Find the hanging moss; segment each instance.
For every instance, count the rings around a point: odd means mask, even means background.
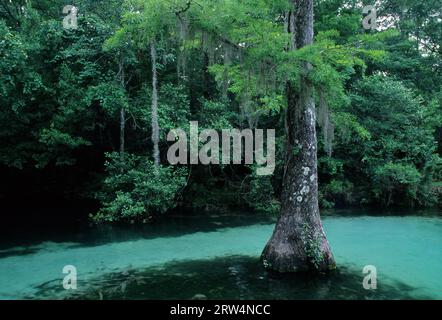
[[[319,105],[317,109],[317,114],[318,122],[322,130],[324,141],[324,149],[328,156],[331,156],[333,151],[334,129],[334,125],[331,119],[331,113],[328,104],[327,104],[323,90],[319,90]]]
[[[209,66],[215,64],[215,60],[216,46],[210,34],[205,31],[202,31],[202,48],[207,54],[209,62]]]
[[[189,38],[189,25],[188,21],[184,18],[180,16],[177,17],[178,33],[178,44],[179,46],[177,54],[177,71],[179,79],[186,76],[187,58],[187,51],[185,50],[185,46],[186,42]]]

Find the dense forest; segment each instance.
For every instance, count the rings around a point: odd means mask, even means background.
[[[318,134],[318,200],[321,208],[350,206],[399,207],[433,207],[442,204],[442,47],[442,0],[376,0],[377,27],[365,29],[363,7],[372,1],[340,0],[314,0],[314,41],[293,49],[287,29],[291,19],[287,0],[29,0],[0,0],[0,174],[2,179],[0,199],[5,206],[63,206],[81,203],[91,204],[90,219],[97,222],[146,222],[175,208],[226,211],[240,209],[276,215],[280,209],[287,150],[285,135],[288,107],[287,90],[310,90],[316,106],[316,126]],[[256,175],[255,165],[202,164],[172,165],[167,162],[167,150],[173,144],[166,135],[178,127],[188,131],[190,121],[198,121],[199,129],[276,129],[276,169],[271,176]],[[62,12],[66,5],[74,5],[77,10]],[[294,157],[300,152],[291,146]]]

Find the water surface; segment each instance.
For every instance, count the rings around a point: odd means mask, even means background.
[[[293,275],[283,276],[267,273],[259,263],[259,256],[273,229],[274,219],[267,217],[246,215],[224,216],[185,216],[168,218],[158,223],[146,226],[61,228],[49,233],[35,231],[19,237],[2,238],[0,249],[0,299],[190,299],[196,295],[203,295],[210,299],[442,299],[442,219],[437,215],[422,216],[372,215],[354,216],[354,212],[334,212],[324,217],[324,226],[339,267],[338,271],[330,276]],[[365,265],[375,265],[378,273],[378,290],[366,291],[361,284],[364,277],[362,270]],[[64,265],[74,265],[78,272],[78,289],[67,291],[62,288],[63,270]]]

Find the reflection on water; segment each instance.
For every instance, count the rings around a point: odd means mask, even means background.
[[[410,299],[417,298],[424,299],[429,297],[414,294],[415,289],[396,280],[389,284],[380,286],[376,291],[362,289],[362,273],[342,267],[331,275],[283,275],[267,273],[256,258],[237,256],[208,260],[192,261],[169,263],[159,268],[150,268],[143,270],[129,270],[122,272],[108,274],[89,283],[87,289],[69,293],[60,289],[60,285],[53,283],[48,283],[40,287],[36,293],[26,298],[47,298],[58,296],[67,299],[204,299],[350,299]]]
[[[274,219],[250,215],[198,217],[188,216],[170,218],[156,224],[143,226],[86,228],[71,230],[60,228],[59,234],[52,232],[53,237],[48,237],[43,233],[30,235],[29,239],[17,238],[2,243],[0,251],[0,299],[191,299],[195,297],[214,299],[442,299],[442,219],[438,216],[370,216],[354,217],[348,212],[335,212],[324,219],[324,225],[340,270],[329,276],[297,275],[284,276],[267,273],[258,261],[261,251],[272,232]],[[62,288],[62,270],[65,265],[76,265],[78,272],[78,291],[67,291]],[[374,291],[364,290],[362,286],[363,277],[362,268],[369,264],[378,267],[378,289]]]

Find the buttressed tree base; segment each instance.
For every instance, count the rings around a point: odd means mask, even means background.
[[[286,154],[281,204],[281,213],[272,236],[262,254],[262,261],[266,268],[280,272],[292,272],[313,270],[326,271],[335,269],[335,262],[321,223],[318,200],[317,145],[315,104],[312,85],[307,77],[312,66],[304,62],[298,89],[291,83],[287,82],[286,95],[288,103],[285,122],[286,128]],[[288,31],[291,35],[291,41],[290,50],[296,50],[313,43],[313,0],[291,0],[292,7],[288,15]]]

